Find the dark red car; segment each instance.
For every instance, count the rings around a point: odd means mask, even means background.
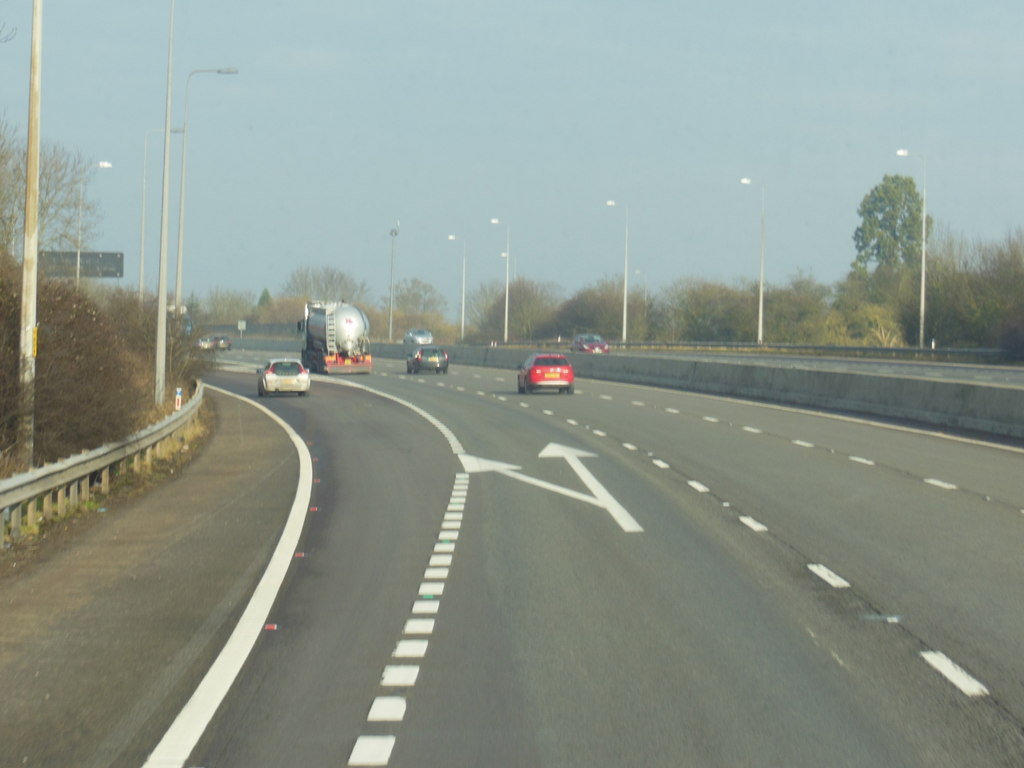
[[[569,394],[574,394],[574,370],[570,362],[564,355],[557,353],[534,353],[528,357],[518,369],[517,373],[518,391],[523,394],[543,389],[550,389]]]
[[[598,354],[606,354],[610,351],[607,343],[600,335],[592,333],[577,334],[572,341],[571,348],[574,351],[584,352]]]

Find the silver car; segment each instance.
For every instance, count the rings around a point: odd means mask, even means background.
[[[257,385],[258,395],[262,397],[271,393],[293,392],[300,396],[307,396],[310,390],[310,376],[308,371],[298,359],[272,359],[257,369],[258,381]]]
[[[433,344],[433,335],[429,330],[423,329],[410,329],[405,333],[403,341],[404,345],[420,346]]]

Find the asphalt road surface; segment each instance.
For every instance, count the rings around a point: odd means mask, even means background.
[[[310,397],[279,396],[257,400],[298,435],[295,446],[239,423],[250,404],[218,394],[220,422],[235,424],[234,450],[251,449],[252,484],[241,504],[216,502],[233,513],[205,534],[220,532],[212,548],[158,546],[186,559],[186,590],[164,604],[165,579],[149,578],[153,605],[103,617],[116,622],[137,671],[145,644],[171,633],[182,647],[201,647],[187,661],[158,646],[154,663],[167,665],[159,692],[118,680],[106,688],[87,675],[71,701],[110,700],[141,714],[121,717],[118,731],[69,734],[79,755],[111,754],[108,764],[215,768],[288,765],[489,766],[1021,766],[1024,762],[1024,615],[1019,606],[1024,577],[1023,451],[856,420],[673,391],[581,380],[574,395],[517,395],[513,371],[453,366],[448,375],[406,375],[403,360],[377,360],[373,376],[316,377]],[[292,545],[280,589],[260,617],[256,640],[231,660],[237,670],[218,697],[192,697],[245,608],[239,585],[253,586],[279,539]],[[254,358],[235,352],[240,368],[215,374],[210,382],[256,403]],[[282,532],[305,454],[312,469],[303,527],[292,544]],[[253,506],[282,508],[248,528],[238,507]],[[55,627],[46,648],[57,651],[67,627]],[[27,662],[15,684],[32,689]],[[201,561],[223,560],[208,579]],[[163,606],[178,612],[156,626]]]
[[[671,766],[1018,766],[1024,763],[1021,593],[1024,495],[1019,451],[849,420],[663,390],[581,381],[576,395],[517,395],[511,371],[453,367],[449,375],[407,376],[401,361],[379,361],[375,375],[316,381],[310,399],[276,398],[268,404],[301,433],[318,468],[311,516],[298,559],[270,617],[271,623],[187,764],[198,766],[306,765]],[[249,392],[252,377],[223,374],[214,382]]]

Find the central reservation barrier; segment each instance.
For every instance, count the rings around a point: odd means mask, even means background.
[[[661,387],[902,421],[935,428],[977,433],[1019,440],[1024,439],[1024,388],[995,384],[827,370],[742,362],[716,362],[657,356],[613,353],[608,355],[567,353],[578,377]],[[495,347],[446,346],[452,364],[515,369],[532,350]],[[404,358],[407,350],[400,344],[375,344],[373,354],[383,358]]]

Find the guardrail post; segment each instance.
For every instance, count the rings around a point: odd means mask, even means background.
[[[21,539],[21,534],[22,504],[15,504],[10,512],[10,536],[12,543]]]
[[[37,500],[34,498],[25,502],[25,524],[30,531],[35,531],[37,524]]]

